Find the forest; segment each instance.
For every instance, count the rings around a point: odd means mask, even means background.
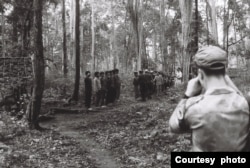
[[[168,121],[178,102],[181,98],[189,80],[192,76],[197,74],[197,68],[194,63],[194,54],[203,46],[212,45],[221,47],[227,54],[227,73],[245,96],[250,90],[249,84],[250,60],[250,0],[93,0],[0,0],[0,167],[29,167],[54,168],[58,167],[123,168],[170,167],[170,151],[181,151],[188,150],[191,145],[191,138],[190,134],[177,135],[170,132]],[[91,98],[93,110],[89,111],[85,107],[86,94],[85,83],[86,71],[90,71],[90,76],[93,80],[95,72],[110,72],[119,69],[120,87],[120,97],[113,104],[97,108],[93,103],[96,98]],[[133,82],[135,73],[140,71],[162,74],[166,84],[159,95],[152,91],[152,96],[146,102],[135,99]],[[178,68],[182,72],[181,85],[174,85]]]

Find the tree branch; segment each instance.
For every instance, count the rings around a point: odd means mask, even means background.
[[[230,44],[228,44],[228,47],[235,44],[239,43],[241,41],[246,37],[248,36],[246,35],[244,36],[240,39]]]

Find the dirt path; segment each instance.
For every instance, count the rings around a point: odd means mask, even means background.
[[[90,153],[90,157],[96,160],[96,162],[99,166],[101,168],[118,168],[122,167],[115,159],[108,150],[107,150],[90,137],[84,134],[80,134],[80,131],[75,128],[77,124],[78,124],[82,121],[86,114],[56,114],[55,119],[55,120],[50,121],[41,123],[41,126],[54,129],[61,133],[63,135],[74,138],[78,141],[83,148],[88,150]]]

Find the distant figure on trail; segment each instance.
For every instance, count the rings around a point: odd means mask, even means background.
[[[92,90],[92,81],[91,77],[90,79],[91,75],[90,71],[86,71],[85,76],[86,74],[85,80],[84,78],[85,90],[85,106],[87,109],[88,110],[92,110],[91,106]]]
[[[156,95],[159,96],[161,94],[162,90],[163,79],[161,75],[160,75],[158,71],[153,81],[156,83]]]
[[[182,82],[182,75],[181,68],[178,67],[177,69],[175,82],[175,86],[179,86]]]
[[[139,81],[138,72],[134,72],[133,86],[134,86],[135,99],[139,98]]]
[[[246,151],[247,139],[249,135],[249,106],[247,101],[242,94],[234,84],[226,73],[227,55],[225,51],[218,47],[214,46],[208,46],[200,49],[195,56],[194,61],[198,68],[198,76],[189,81],[183,98],[177,106],[172,115],[169,122],[170,130],[175,133],[192,132],[192,151],[206,152],[225,151],[227,152]]]

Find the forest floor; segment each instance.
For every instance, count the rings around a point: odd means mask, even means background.
[[[112,106],[92,111],[87,113],[83,108],[83,104],[67,107],[62,107],[59,102],[55,107],[67,109],[53,114],[54,118],[53,120],[42,122],[41,126],[52,129],[49,131],[41,132],[24,129],[17,127],[19,133],[3,143],[9,148],[3,151],[0,144],[0,149],[5,157],[0,158],[0,167],[28,167],[55,168],[60,167],[67,168],[69,167],[96,168],[165,168],[170,167],[170,157],[171,151],[187,151],[190,147],[190,134],[175,135],[170,133],[168,127],[168,121],[180,97],[182,89],[178,90],[172,88],[163,95],[158,97],[155,96],[146,102],[141,102],[134,99],[131,92],[126,91],[126,94],[121,94],[121,100]],[[46,105],[46,109],[50,108],[54,104],[50,105]],[[71,113],[73,109],[78,109],[76,113]]]

